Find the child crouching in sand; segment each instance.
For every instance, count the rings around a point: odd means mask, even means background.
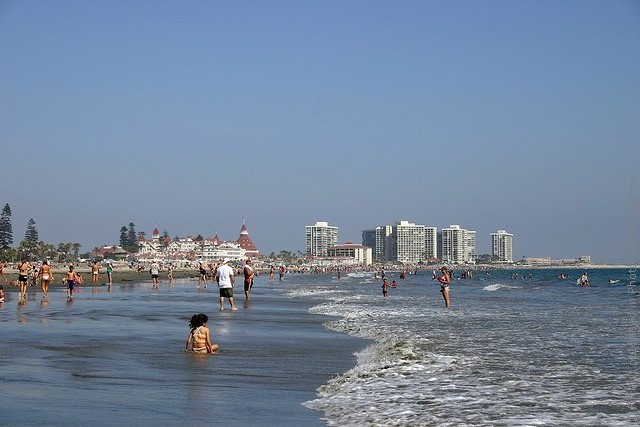
[[[219,346],[211,342],[210,337],[210,330],[206,326],[208,320],[208,316],[202,313],[192,315],[189,325],[191,329],[186,341],[186,350],[198,353],[212,353],[218,350]]]

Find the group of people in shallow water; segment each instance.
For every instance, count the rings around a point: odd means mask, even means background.
[[[189,324],[190,329],[185,346],[185,350],[197,353],[215,353],[220,346],[211,342],[210,330],[207,326],[208,316],[203,313],[193,314]],[[234,302],[235,272],[234,268],[229,265],[231,260],[226,259],[215,269],[215,279],[219,288],[219,302],[221,311],[225,311],[224,304],[225,300],[229,301],[230,309],[233,311],[237,310]],[[251,259],[246,259],[243,270],[245,299],[249,301],[254,282],[255,272],[253,268]],[[200,275],[198,286],[203,278],[206,282],[206,271],[201,263],[199,270]]]
[[[448,269],[445,265],[440,270],[441,276],[437,277],[435,271],[431,280],[437,280],[440,284],[441,288],[440,290],[443,297],[446,309],[451,307],[450,292],[450,287],[453,271]],[[383,279],[382,290],[383,297],[388,297],[388,288],[390,287],[394,288],[397,287],[395,280],[390,282],[385,276],[384,270],[380,274]],[[586,271],[577,279],[577,285],[584,287],[590,287],[590,281]],[[563,280],[568,278],[568,275],[563,273],[556,276],[556,278]],[[464,273],[463,272],[464,278],[471,278],[473,272],[469,271]],[[609,279],[609,284],[614,284],[620,281]],[[511,275],[512,280],[518,277],[517,273]],[[406,275],[402,273],[399,278],[403,279]],[[532,275],[530,272],[528,278],[532,279]],[[378,277],[378,272],[377,274],[373,277]]]
[[[184,349],[198,353],[215,353],[220,346],[211,342],[211,332],[207,326],[208,316],[203,313],[193,314],[189,324],[190,330]],[[224,305],[225,300],[228,300],[232,311],[237,310],[234,301],[233,291],[235,284],[235,269],[230,265],[231,259],[226,259],[215,269],[215,279],[219,288],[220,311],[225,310]],[[20,286],[20,303],[25,305],[30,272],[33,267],[28,261],[22,261],[19,266],[18,286]],[[36,280],[40,279],[43,295],[43,301],[46,301],[49,284],[55,279],[48,260],[44,260],[37,272]],[[249,301],[254,282],[255,272],[252,267],[251,259],[247,259],[243,269],[245,298]],[[74,286],[79,283],[83,283],[82,277],[74,271],[74,266],[70,265],[65,278],[67,286],[67,300],[72,301]],[[154,286],[157,287],[160,266],[152,264],[150,270]],[[4,302],[4,288],[0,285],[0,303]],[[8,282],[6,277],[0,268],[0,275]],[[99,270],[95,267],[92,271],[92,277],[94,271],[99,274]],[[107,269],[108,275],[111,275],[112,269]]]
[[[29,286],[37,284],[39,280],[42,293],[43,301],[46,301],[48,294],[50,284],[53,283],[55,278],[49,261],[45,259],[42,264],[38,266],[30,263],[23,259],[18,266],[18,275],[17,284],[20,293],[19,300],[19,304],[25,304],[27,300],[27,293]],[[70,265],[64,280],[67,286],[66,292],[68,301],[73,300],[73,291],[75,285],[84,283],[82,276],[74,271],[74,266]],[[6,276],[3,273],[2,275],[7,282]],[[7,283],[13,284],[13,281]]]
[[[440,283],[441,289],[441,293],[443,297],[446,309],[451,307],[450,296],[450,288],[452,273],[454,273],[445,266],[440,269],[442,275],[438,277],[436,276],[435,271],[432,280],[436,280]],[[396,288],[397,284],[395,280],[389,282],[383,270],[380,274],[383,279],[382,288],[382,294],[384,298],[388,297],[388,287]],[[401,280],[402,279],[406,278],[406,273],[403,271],[400,276]],[[377,278],[377,272],[375,276]]]
[[[586,271],[577,279],[576,283],[578,286],[585,287],[590,287],[590,281],[588,275]],[[556,274],[556,278],[560,280],[565,280],[569,278],[569,274],[562,273],[557,275]],[[613,282],[610,278],[609,283]]]

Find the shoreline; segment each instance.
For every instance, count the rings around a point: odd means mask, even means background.
[[[542,271],[549,270],[583,270],[604,269],[635,270],[639,265],[590,264],[589,265],[545,266],[534,266],[512,265],[508,266],[494,265],[449,265],[452,270],[468,270],[479,271],[498,270],[502,271],[509,270],[538,270]],[[138,271],[137,269],[128,267],[114,267],[112,275],[114,284],[122,282],[143,282],[153,280],[147,270]],[[106,285],[107,273],[101,268],[98,283],[91,282],[91,266],[80,266],[73,268],[75,272],[81,274],[84,282],[78,286],[99,286]],[[49,287],[61,287],[66,286],[65,278],[68,271],[68,266],[52,266],[54,281],[50,282]],[[17,289],[18,269],[5,267],[3,272],[7,278],[7,282],[3,283],[0,277],[0,285],[4,285],[6,291]],[[199,272],[194,268],[175,268],[173,272],[173,279],[193,279],[196,283],[199,278]],[[402,267],[393,268],[383,267],[350,270],[354,272],[363,272],[373,274],[382,269],[388,272],[402,272]],[[288,272],[287,276],[310,275],[330,275],[337,272],[329,269],[321,273],[293,271]],[[428,273],[437,268],[439,265],[422,266],[417,271]],[[167,279],[167,270],[161,270],[159,280],[166,283]],[[268,276],[268,270],[256,270],[256,277]],[[209,284],[215,282],[208,272],[207,277]],[[236,276],[237,281],[242,280],[242,274]],[[38,280],[37,286],[41,285]],[[351,271],[346,270],[345,274]]]

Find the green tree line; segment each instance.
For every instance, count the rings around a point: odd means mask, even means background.
[[[79,243],[71,242],[61,243],[56,246],[40,240],[35,220],[31,217],[27,224],[24,237],[20,242],[16,248],[12,247],[14,243],[12,220],[11,221],[12,211],[8,203],[3,207],[0,217],[0,261],[17,261],[23,259],[31,261],[45,258],[61,262],[70,261],[78,259],[81,245]]]

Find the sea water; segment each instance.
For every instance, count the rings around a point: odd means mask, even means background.
[[[381,281],[368,272],[342,275],[289,274],[283,282],[257,278],[251,304],[237,295],[238,312],[218,312],[217,287],[196,288],[194,281],[184,280],[155,289],[148,282],[114,284],[110,293],[106,287],[82,287],[73,302],[66,303],[63,287],[51,288],[46,304],[31,287],[27,305],[19,305],[14,291],[0,307],[0,425],[278,425],[282,426],[443,425],[638,425],[640,421],[639,348],[640,299],[625,270],[589,270],[592,287],[576,287],[577,270],[563,271],[571,277],[560,281],[555,270],[520,271],[517,279],[508,271],[475,272],[473,279],[453,280],[451,288],[452,309],[445,310],[439,286],[429,270],[400,280],[398,272],[387,275],[399,285],[382,298]],[[213,341],[222,345],[220,354],[212,356],[183,353],[188,320],[195,311],[209,313]],[[621,280],[611,286],[608,278]]]
[[[323,421],[330,426],[391,425],[421,426],[442,425],[591,425],[636,426],[640,421],[640,299],[625,270],[589,270],[591,287],[576,287],[577,270],[562,271],[570,275],[565,281],[555,278],[561,271],[551,270],[519,271],[517,278],[509,271],[476,272],[471,279],[454,279],[451,288],[452,309],[445,309],[439,286],[429,270],[400,280],[398,273],[386,275],[398,283],[398,288],[389,288],[389,298],[382,297],[380,280],[367,273],[328,278],[318,277],[301,279],[287,291],[291,297],[317,300],[311,312],[340,317],[325,323],[331,329],[371,340],[370,344],[357,353],[357,365],[319,388],[317,397],[304,404],[324,413]],[[609,284],[609,279],[620,279],[619,283]]]

